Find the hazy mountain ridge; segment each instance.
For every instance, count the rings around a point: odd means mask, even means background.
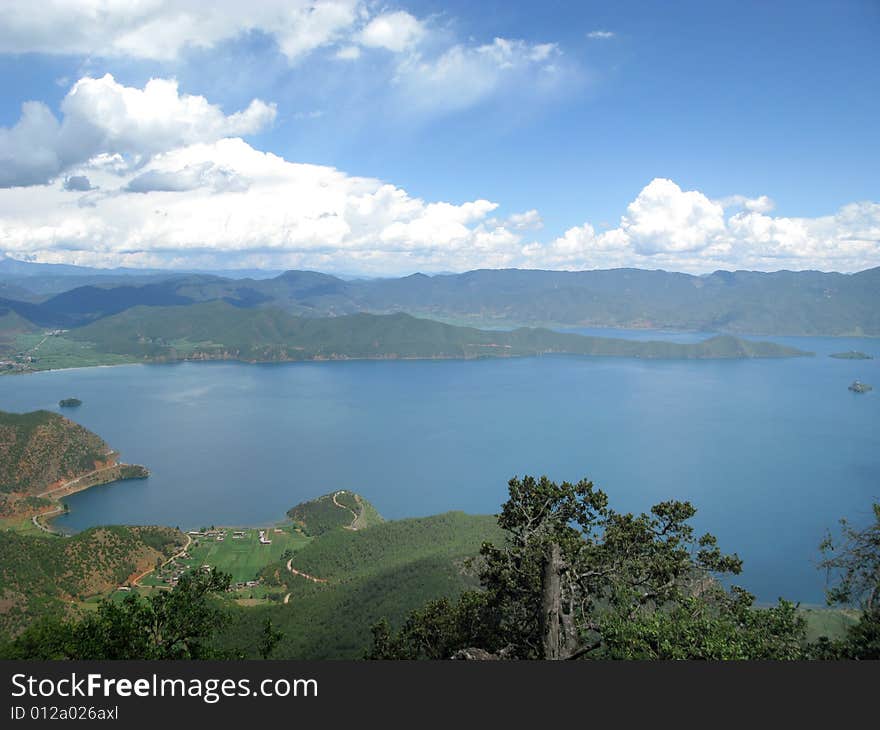
[[[163,306],[222,300],[243,308],[276,307],[292,314],[316,317],[338,316],[360,312],[385,313],[404,312],[418,316],[481,326],[531,325],[669,329],[764,335],[827,335],[880,336],[880,267],[857,273],[720,271],[704,276],[634,269],[620,269],[574,272],[530,270],[476,270],[467,273],[366,280],[347,280],[314,271],[289,271],[271,279],[232,279],[214,275],[171,272],[162,280],[134,280],[73,288],[37,303],[5,297],[0,304],[39,326],[75,327],[140,305]],[[9,280],[8,285],[27,288],[21,280]],[[71,283],[81,278],[68,276]]]
[[[94,343],[98,351],[131,356],[140,359],[228,359],[250,361],[291,361],[325,359],[450,358],[510,357],[550,353],[676,359],[750,357],[784,357],[808,354],[796,349],[766,342],[749,342],[728,336],[713,337],[698,343],[647,342],[584,336],[543,329],[522,328],[510,331],[476,329],[416,318],[404,313],[380,315],[362,313],[328,318],[298,317],[278,309],[247,309],[216,301],[177,307],[136,307],[72,331],[66,336],[76,341]]]

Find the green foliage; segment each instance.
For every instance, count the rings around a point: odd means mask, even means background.
[[[51,617],[35,624],[2,650],[4,657],[15,659],[114,659],[193,659],[224,658],[210,645],[210,639],[226,622],[226,614],[212,598],[212,594],[221,593],[229,587],[229,575],[211,571],[186,573],[172,591],[156,592],[145,599],[133,593],[120,602],[103,600],[96,611],[77,623]],[[265,646],[270,650],[278,638],[270,625]]]
[[[295,554],[295,567],[302,571],[335,583],[369,575],[418,560],[439,557],[452,560],[476,555],[484,541],[498,539],[501,535],[490,516],[472,516],[457,511],[424,518],[415,518],[386,522],[361,531],[337,530],[325,533]],[[299,587],[308,581],[298,581],[295,586]]]
[[[872,507],[874,521],[863,528],[856,528],[845,518],[840,520],[841,530],[839,536],[835,537],[829,534],[820,545],[824,558],[819,565],[827,571],[830,583],[827,593],[828,604],[857,604],[863,609],[858,623],[848,629],[844,638],[836,640],[823,637],[809,648],[813,656],[820,658],[880,659],[880,503],[874,503]]]
[[[805,621],[792,603],[782,600],[774,608],[757,609],[752,606],[753,596],[741,591],[735,591],[728,595],[718,593],[712,602],[702,597],[688,596],[660,610],[641,610],[628,617],[612,611],[602,622],[602,643],[593,658],[622,659],[687,659],[722,660],[761,659],[788,660],[802,658],[802,641]]]
[[[287,516],[308,535],[317,536],[333,530],[349,526],[352,522],[353,516],[349,510],[337,506],[333,500],[333,494],[327,494],[316,499],[301,503],[292,508],[287,512]]]
[[[160,558],[164,559],[180,549],[184,538],[178,531],[162,527],[135,527],[114,526],[88,529],[69,538],[25,535],[5,531],[0,533],[0,596],[5,608],[0,614],[0,634],[14,635],[39,617],[64,615],[71,604],[98,594],[109,592],[139,570],[144,570]]]
[[[381,624],[374,630],[373,658],[449,658],[456,651],[476,647],[499,655],[524,659],[597,657],[614,658],[794,658],[800,655],[805,623],[792,604],[782,601],[772,610],[753,609],[754,597],[740,589],[723,590],[715,576],[739,573],[742,563],[736,555],[722,554],[713,535],[696,536],[690,523],[696,511],[688,502],[667,501],[654,506],[647,515],[620,514],[609,508],[607,496],[588,481],[555,483],[546,478],[526,477],[509,481],[510,496],[497,520],[508,541],[483,547],[480,578],[484,594],[465,594],[457,604],[438,601],[411,615],[396,636]]]
[[[264,623],[263,630],[259,644],[259,648],[260,657],[265,660],[269,658],[285,634],[275,628],[270,618],[266,618]]]
[[[330,531],[342,528],[351,528],[360,529],[382,523],[383,519],[374,506],[361,496],[349,491],[340,490],[297,505],[287,512],[288,517],[306,533],[311,536],[318,536]]]
[[[230,651],[248,647],[248,656],[255,657],[264,619],[268,617],[286,634],[272,656],[280,658],[317,659],[362,657],[369,646],[369,627],[383,616],[399,627],[410,612],[429,601],[444,597],[455,600],[463,591],[477,587],[476,574],[469,564],[485,541],[501,539],[501,533],[492,517],[467,515],[456,512],[429,517],[388,522],[358,531],[334,530],[317,537],[307,546],[288,557],[296,568],[327,580],[319,585],[288,572],[283,562],[264,570],[264,577],[284,582],[291,595],[289,604],[230,609],[232,622],[218,639],[218,646]]]
[[[249,581],[256,578],[267,565],[276,565],[283,554],[292,555],[308,543],[310,539],[286,526],[280,534],[266,528],[271,544],[260,544],[258,537],[258,531],[253,528],[242,528],[244,538],[236,539],[231,537],[237,528],[228,528],[225,539],[221,541],[209,538],[197,538],[189,550],[189,559],[177,561],[192,568],[209,565],[223,572],[231,574],[233,582]]]

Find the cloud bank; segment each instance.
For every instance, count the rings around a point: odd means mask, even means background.
[[[504,212],[500,203],[487,199],[449,202],[424,200],[387,181],[350,175],[331,167],[297,163],[257,149],[242,138],[273,123],[275,106],[255,99],[246,109],[228,114],[203,97],[181,94],[174,80],[153,79],[141,89],[123,86],[109,76],[78,80],[62,103],[60,120],[41,102],[25,103],[19,123],[0,134],[0,250],[16,258],[106,266],[310,268],[364,274],[397,274],[493,267],[589,269],[623,266],[672,269],[700,273],[720,268],[857,270],[880,264],[880,203],[854,202],[829,215],[815,218],[777,217],[771,197],[733,194],[717,200],[663,178],[651,179],[624,209],[616,226],[598,230],[590,221],[540,240],[545,222],[537,209]],[[443,62],[415,60],[439,80],[466,77],[468,64],[485,64],[499,74],[552,60],[556,48],[497,41],[484,47],[461,48]],[[376,37],[393,46],[394,24]]]

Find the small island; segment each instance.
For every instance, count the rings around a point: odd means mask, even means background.
[[[868,360],[874,357],[863,352],[851,350],[846,352],[836,353],[829,355],[829,357],[837,359],[860,360]]]
[[[850,385],[848,389],[856,393],[865,393],[874,389],[871,385],[856,380]]]
[[[59,407],[64,408],[77,407],[81,405],[82,401],[77,398],[66,398],[59,401]]]

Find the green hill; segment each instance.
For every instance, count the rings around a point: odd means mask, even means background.
[[[178,530],[162,527],[129,527],[115,526],[89,529],[69,538],[59,538],[23,535],[0,530],[0,634],[14,635],[35,619],[43,615],[70,613],[86,598],[104,594],[179,550],[184,545],[184,537]]]
[[[230,359],[256,362],[347,359],[511,357],[553,353],[673,359],[767,357],[785,357],[809,354],[774,343],[745,341],[729,336],[714,337],[695,344],[635,341],[561,333],[545,329],[522,328],[511,331],[482,330],[420,319],[401,313],[389,315],[359,314],[326,318],[297,317],[277,309],[242,309],[221,301],[194,305],[175,307],[136,307],[70,332],[66,338],[92,344],[96,350],[141,360]]]
[[[477,587],[477,578],[467,559],[477,556],[482,542],[502,540],[502,536],[494,517],[453,512],[424,518],[390,521],[357,531],[339,529],[326,532],[292,554],[290,560],[293,567],[327,582],[317,583],[287,571],[285,561],[267,567],[262,575],[269,584],[282,585],[290,594],[289,603],[232,609],[233,621],[222,637],[221,644],[229,648],[258,646],[257,638],[267,616],[285,635],[273,656],[280,658],[359,658],[370,643],[370,626],[384,616],[397,626],[413,609],[441,596],[456,597],[465,589]]]
[[[300,504],[288,511],[287,515],[306,535],[315,536],[321,535],[331,530],[343,528],[355,530],[381,523],[383,519],[376,509],[360,495],[346,490],[340,490]]]

